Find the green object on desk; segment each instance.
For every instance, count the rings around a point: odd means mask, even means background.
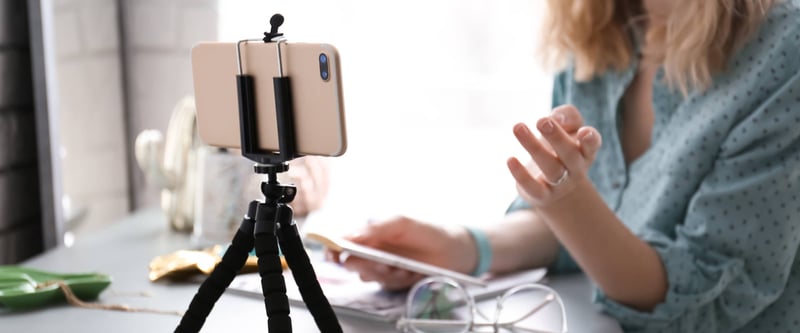
[[[65,295],[59,286],[59,282],[66,284],[80,300],[94,300],[112,282],[109,275],[94,273],[72,274],[63,274],[41,271],[18,266],[0,266],[0,305],[12,310],[23,310],[36,308],[65,301]]]

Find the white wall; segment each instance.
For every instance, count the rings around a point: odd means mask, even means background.
[[[173,108],[183,97],[192,93],[190,58],[190,49],[197,41],[217,39],[217,0],[172,0],[168,1],[146,0],[125,1],[109,0],[53,0],[53,19],[58,97],[57,112],[64,194],[68,208],[79,217],[78,231],[87,231],[116,220],[135,209],[158,205],[159,189],[147,184],[133,157],[133,142],[140,131],[151,128],[165,131]]]
[[[192,46],[199,41],[215,40],[217,36],[217,0],[136,0],[134,1],[122,1],[123,11],[127,89],[129,132],[128,141],[130,165],[132,169],[132,184],[134,191],[134,208],[158,206],[160,189],[146,182],[143,174],[136,165],[133,156],[133,145],[137,134],[146,129],[156,129],[165,134],[172,111],[182,98],[193,93],[190,53]]]
[[[333,159],[331,196],[320,218],[309,220],[320,225],[334,227],[363,223],[366,218],[401,213],[441,223],[479,224],[496,222],[515,195],[514,183],[504,163],[509,156],[525,157],[511,131],[513,124],[520,121],[533,121],[550,109],[551,76],[541,70],[535,54],[541,5],[536,1],[494,1],[458,0],[436,1],[412,0],[390,2],[357,0],[329,1],[288,1],[225,0],[219,2],[219,39],[229,41],[259,37],[262,32],[269,29],[268,20],[273,13],[282,13],[287,19],[281,30],[290,41],[332,43],[339,49],[342,60],[349,147],[345,156]]]
[[[125,146],[124,112],[122,70],[117,13],[117,0],[57,0],[52,2],[57,102],[52,109],[56,115],[62,172],[63,190],[67,228],[74,229],[91,229],[126,215],[129,209],[128,167]]]

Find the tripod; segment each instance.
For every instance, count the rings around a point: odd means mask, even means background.
[[[175,332],[198,332],[216,302],[245,263],[251,250],[255,248],[258,259],[258,267],[267,315],[269,332],[292,332],[289,306],[280,258],[279,245],[303,299],[317,326],[323,332],[343,332],[338,320],[320,286],[293,219],[293,212],[289,203],[294,199],[297,190],[294,185],[279,184],[276,174],[288,171],[288,161],[298,156],[295,152],[291,94],[288,78],[281,75],[273,77],[280,153],[264,151],[257,147],[258,135],[255,125],[256,114],[254,109],[253,76],[242,74],[240,46],[245,40],[237,43],[237,55],[239,62],[239,72],[237,79],[242,156],[257,162],[253,170],[258,174],[266,174],[269,178],[259,186],[264,197],[264,202],[255,200],[251,202],[241,224],[221,261],[210,275],[200,286]],[[272,28],[270,32],[265,34],[264,42],[272,42],[281,35],[276,30],[283,22],[283,17],[276,13],[270,21]],[[277,44],[279,69],[281,63],[280,40]]]
[[[309,258],[305,251],[289,205],[296,193],[296,188],[292,185],[279,184],[276,173],[288,171],[288,162],[279,164],[255,165],[255,173],[268,174],[268,180],[261,183],[261,190],[265,198],[264,202],[252,201],[243,220],[222,260],[209,277],[203,282],[175,332],[198,332],[215,303],[245,263],[250,251],[255,247],[268,321],[268,332],[291,332],[291,324],[288,301],[278,248],[279,244],[303,298],[318,327],[326,332],[331,331],[342,332],[336,317],[320,287]]]

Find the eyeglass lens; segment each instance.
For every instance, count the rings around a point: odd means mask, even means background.
[[[410,295],[407,312],[407,316],[411,319],[409,327],[415,332],[420,333],[461,333],[469,330],[472,319],[472,312],[469,307],[470,301],[466,291],[460,286],[446,281],[433,280],[417,285]]]
[[[532,286],[515,289],[499,298],[496,307],[497,322],[505,327],[513,327],[534,329],[551,332],[560,332],[562,318],[562,314],[558,305],[554,300],[555,295],[549,290]]]

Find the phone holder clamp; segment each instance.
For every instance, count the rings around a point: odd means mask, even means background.
[[[287,42],[282,33],[278,33],[278,28],[283,22],[283,16],[275,14],[270,21],[271,25],[271,32],[264,32],[265,39],[247,39],[238,41],[236,50],[237,62],[237,87],[239,107],[240,133],[242,156],[261,164],[277,164],[287,162],[302,155],[297,153],[296,144],[295,127],[290,79],[284,75],[283,64],[283,53],[280,45]],[[255,41],[269,43],[276,43],[278,74],[273,78],[278,142],[278,152],[264,150],[259,147],[259,136],[253,75],[243,73],[241,45]]]

